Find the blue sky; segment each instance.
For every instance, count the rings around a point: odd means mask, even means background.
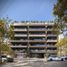
[[[53,11],[53,6],[56,2],[56,0],[0,0],[0,18],[7,17],[9,17],[9,19],[20,21],[27,20],[29,21],[34,20],[43,21],[54,20],[55,17],[54,16],[52,13]]]

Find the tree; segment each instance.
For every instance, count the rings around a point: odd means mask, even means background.
[[[57,0],[57,3],[54,5],[53,14],[59,18],[57,19],[59,19],[67,23],[67,0]]]
[[[67,54],[67,38],[65,38],[61,39],[60,41],[58,41],[56,45],[58,49],[58,55],[60,52],[60,56],[61,55]]]
[[[60,31],[58,32],[59,35],[61,32],[64,35],[63,32],[64,32],[64,29],[67,29],[67,0],[57,0],[57,3],[54,5],[54,8],[53,8],[53,13],[56,16],[55,25],[54,25],[54,30],[57,29]],[[66,46],[64,44],[65,43],[65,39],[61,40],[61,42],[59,42],[57,44],[59,44],[57,45],[58,47],[62,47],[62,46],[60,46],[61,45],[63,44],[63,46]],[[58,45],[59,45],[59,46]]]
[[[3,43],[6,30],[5,21],[0,19],[0,55],[2,50],[1,49],[2,42]]]
[[[13,32],[14,28],[13,25],[10,25],[8,33],[9,38],[12,39],[14,38],[14,30]]]
[[[58,46],[62,46],[67,45],[67,38],[64,38],[59,41],[58,42],[56,45]]]
[[[1,54],[1,53],[12,54],[10,55],[14,54],[13,50],[10,48],[9,44],[5,43],[4,45],[4,41],[6,34],[8,37],[8,33],[6,25],[7,27],[6,23],[7,25],[7,20],[4,19],[0,19],[0,56]],[[10,33],[11,35],[11,32]]]
[[[66,30],[67,28],[67,0],[57,0],[57,2],[54,6],[53,10],[53,14],[56,16],[57,24],[57,29],[58,27],[63,34],[65,28]]]
[[[5,26],[6,22],[4,20],[0,20],[0,40],[1,42],[4,36],[5,36],[6,30],[6,24]]]
[[[2,43],[1,48],[2,54],[13,55],[15,53],[13,51],[7,43],[5,44],[6,43]]]
[[[11,24],[9,27],[8,36],[10,40],[13,39],[14,39],[14,26]],[[12,54],[15,58],[16,55],[14,51],[12,50],[10,50],[9,54]],[[10,49],[11,49],[11,48],[10,47]]]
[[[58,35],[63,33],[64,31],[65,25],[63,25],[59,22],[58,21],[54,21],[53,29],[53,33]]]

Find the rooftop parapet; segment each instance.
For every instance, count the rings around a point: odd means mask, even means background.
[[[14,22],[12,25],[16,26],[23,25],[53,25],[54,23],[50,21],[51,22],[39,21],[24,21],[20,22],[16,22],[18,23]]]

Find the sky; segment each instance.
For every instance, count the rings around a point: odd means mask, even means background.
[[[8,17],[10,19],[18,21],[27,21],[25,20],[30,21],[34,21],[32,20],[37,21],[35,20],[40,21],[48,21],[56,19],[55,18],[55,16],[53,14],[53,9],[54,5],[56,2],[56,0],[0,0],[0,18],[4,18]]]

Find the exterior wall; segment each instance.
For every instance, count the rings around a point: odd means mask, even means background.
[[[52,28],[53,30],[53,23],[50,23],[46,22],[48,23],[42,22],[29,22],[25,23],[27,22],[21,23],[23,22],[17,22],[19,23],[15,23],[13,24],[14,28],[14,34],[15,32],[14,36],[14,40],[10,40],[11,44],[12,42],[11,48],[17,53],[25,53],[29,54],[30,57],[36,57],[34,56],[39,57],[43,57],[47,55],[47,56],[52,55],[56,55],[57,51],[57,47],[56,49],[55,44],[57,41],[57,35],[51,32],[53,32]]]

